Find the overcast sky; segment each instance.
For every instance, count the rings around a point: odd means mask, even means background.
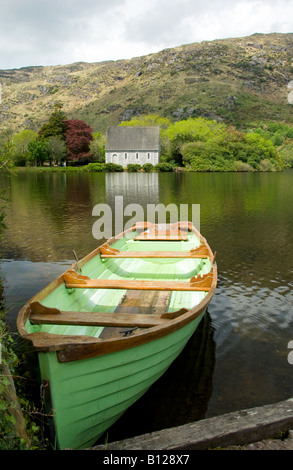
[[[0,70],[35,65],[62,65],[79,61],[94,62],[109,60],[125,59],[144,55],[164,49],[194,42],[232,37],[246,36],[254,33],[293,32],[293,0],[49,0],[0,0]]]

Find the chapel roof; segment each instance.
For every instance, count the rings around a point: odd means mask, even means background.
[[[159,150],[160,146],[160,130],[159,126],[117,126],[115,127],[109,127],[107,134],[106,150],[111,151],[119,151],[126,150],[124,151],[137,150]]]

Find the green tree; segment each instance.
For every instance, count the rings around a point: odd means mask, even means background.
[[[234,171],[234,160],[233,155],[230,154],[227,148],[215,140],[211,140],[206,142],[200,141],[187,143],[183,145],[182,150],[183,159],[185,166],[188,166],[196,171]]]
[[[250,133],[246,134],[233,128],[220,125],[215,125],[213,130],[210,121],[200,119],[199,126],[193,127],[189,122],[187,127],[183,126],[174,126],[172,137],[174,142],[177,146],[176,150],[182,155],[184,165],[196,171],[242,171],[247,170],[268,171],[279,170],[283,168],[283,164],[282,159],[275,147],[272,141],[257,133]]]
[[[66,146],[65,142],[61,136],[56,135],[54,136],[50,136],[47,140],[49,157],[51,161],[53,164],[62,162],[65,159],[67,150],[66,151]]]
[[[205,142],[209,140],[213,140],[222,136],[226,129],[226,125],[200,117],[198,118],[190,118],[184,121],[179,121],[172,124],[163,132],[164,137],[168,138],[169,142],[169,151],[167,157],[168,160],[175,160],[175,163],[181,165],[183,161],[182,150],[183,145],[189,142],[194,142],[198,141]]]
[[[41,137],[47,138],[53,136],[58,136],[64,139],[66,138],[64,136],[66,128],[65,120],[67,119],[65,114],[62,110],[63,105],[57,101],[54,106],[53,111],[50,116],[48,122],[43,125],[39,131],[40,138]]]
[[[12,133],[9,129],[0,135],[0,170],[10,170],[13,166],[13,147],[14,147],[12,139]],[[5,224],[5,207],[7,199],[7,192],[5,188],[0,191],[0,237],[6,227]],[[0,288],[1,291],[1,285]],[[0,330],[1,333],[1,327]]]
[[[0,136],[0,169],[7,169],[11,168],[14,164],[13,157],[13,151],[14,147],[12,131],[10,130],[5,130]]]
[[[280,154],[283,159],[285,168],[292,168],[293,166],[293,142],[291,143],[289,143],[280,150]]]
[[[33,141],[38,137],[37,133],[31,130],[27,129],[15,134],[12,139],[13,143],[13,156],[14,162],[16,166],[21,166],[25,165],[26,161],[28,160],[29,156],[28,144]]]
[[[105,162],[105,144],[106,140],[105,136],[100,133],[102,132],[98,132],[93,134],[93,139],[90,143],[89,147],[92,158],[93,161],[103,163]]]
[[[275,147],[272,141],[265,138],[255,133],[249,133],[245,135],[244,139],[247,158],[246,162],[256,169],[259,169],[259,165],[262,160],[270,160],[273,164],[275,169],[280,170],[284,167],[284,164],[281,156]]]
[[[30,156],[30,161],[34,162],[36,166],[42,164],[46,161],[48,160],[49,156],[48,144],[47,140],[43,137],[40,138],[33,141],[28,144],[28,148]]]

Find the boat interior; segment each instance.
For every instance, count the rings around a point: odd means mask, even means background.
[[[47,295],[37,301],[31,303],[31,312],[26,324],[27,333],[43,332],[64,335],[84,335],[102,339],[110,338],[118,335],[123,336],[138,334],[141,329],[150,328],[164,323],[179,316],[198,305],[208,293],[211,286],[213,261],[210,250],[204,242],[197,234],[190,230],[156,231],[146,229],[130,231],[127,236],[106,244],[96,250],[93,255],[77,263],[63,275],[63,281]]]

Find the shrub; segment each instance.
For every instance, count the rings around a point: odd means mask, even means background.
[[[89,163],[87,167],[87,171],[92,172],[102,172],[106,170],[106,164],[100,163]]]
[[[173,171],[173,166],[169,163],[159,163],[155,165],[155,169],[160,170],[158,171],[168,172]]]
[[[261,161],[259,165],[259,170],[262,171],[266,172],[267,171],[275,171],[275,167],[273,163],[273,162],[268,159],[265,159]]]
[[[110,172],[120,172],[124,171],[122,165],[117,164],[113,163],[106,163],[105,166],[105,171]]]
[[[152,163],[145,163],[142,167],[142,169],[146,172],[150,172],[154,167]]]
[[[280,154],[284,162],[285,169],[286,168],[292,168],[293,166],[293,145],[292,143],[288,143],[290,144],[287,144],[280,150]]]
[[[249,164],[244,162],[240,160],[239,160],[235,162],[234,167],[235,171],[240,172],[247,172],[254,171],[254,170]]]
[[[141,169],[141,165],[139,164],[131,164],[131,163],[127,165],[127,171],[130,172],[136,172],[140,170]]]
[[[23,397],[23,392],[18,383],[18,379],[22,379],[22,388],[24,377],[19,377],[17,373],[20,361],[16,355],[14,341],[8,332],[7,326],[4,322],[3,317],[5,313],[3,309],[0,309],[0,341],[2,353],[0,368],[0,408],[1,412],[0,429],[0,450],[25,450],[29,449],[34,450],[41,449],[42,445],[42,436],[40,436],[41,428],[34,423],[31,419],[32,415],[31,411],[32,407],[29,401]]]

